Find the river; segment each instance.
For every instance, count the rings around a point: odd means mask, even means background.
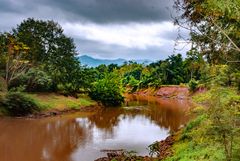
[[[0,161],[92,161],[97,158],[106,155],[100,150],[107,149],[123,149],[136,152],[141,155],[148,155],[147,146],[157,140],[163,140],[172,132],[177,130],[189,120],[188,111],[191,105],[187,100],[162,99],[153,97],[128,95],[127,102],[123,108],[104,108],[96,112],[89,112],[69,114],[49,118],[35,119],[0,118]]]

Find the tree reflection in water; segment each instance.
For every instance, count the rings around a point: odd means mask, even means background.
[[[51,118],[27,120],[29,119],[20,119],[4,118],[0,119],[0,161],[75,161],[82,160],[84,161],[93,160],[101,155],[100,150],[106,148],[118,148],[123,147],[131,150],[135,149],[145,155],[147,153],[146,148],[147,146],[156,140],[163,139],[167,136],[170,131],[175,131],[189,120],[186,112],[191,105],[187,101],[156,99],[155,97],[137,96],[130,95],[126,97],[129,101],[127,104],[128,107],[120,108],[104,108],[94,114],[86,115],[80,115],[66,116]]]
[[[0,120],[0,131],[1,129],[0,138],[0,160],[3,161],[34,161],[42,160],[47,161],[71,161],[70,157],[74,150],[80,146],[84,146],[91,137],[85,128],[81,128],[78,123],[75,119],[69,119],[57,120],[53,119],[35,120],[23,120],[9,119],[8,121],[4,120]]]

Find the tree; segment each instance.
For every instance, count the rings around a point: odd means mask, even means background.
[[[240,63],[240,55],[239,57],[240,49],[240,36],[239,32],[240,26],[239,24],[240,20],[240,0],[176,0],[175,6],[179,11],[181,16],[176,18],[175,23],[187,29],[189,29],[191,37],[191,42],[193,43],[193,47],[202,53],[207,58],[208,62],[212,64],[216,64],[229,63],[235,65],[236,63]],[[239,65],[234,67],[239,68]]]
[[[239,147],[239,142],[240,141],[236,140],[236,136],[239,136],[240,132],[239,121],[239,113],[240,101],[239,103],[240,98],[233,95],[227,90],[223,88],[218,88],[213,90],[216,91],[211,96],[211,98],[210,107],[207,112],[209,120],[209,128],[207,125],[207,131],[209,136],[216,141],[220,142],[223,145],[226,158],[227,161],[230,161],[234,159],[233,152],[235,151],[234,146]]]
[[[36,20],[32,18],[28,18],[30,19],[25,20],[13,30],[14,35],[21,41],[26,44],[30,47],[29,54],[24,57],[31,62],[34,67],[41,66],[48,75],[50,75],[54,83],[54,90],[61,90],[65,93],[74,93],[80,89],[82,81],[82,70],[79,62],[76,57],[76,48],[74,44],[73,39],[68,37],[64,35],[63,30],[59,24],[53,21]]]
[[[187,79],[194,79],[199,80],[201,77],[203,68],[205,68],[205,62],[202,56],[197,50],[193,49],[192,49],[188,52],[187,53],[187,58],[185,60],[185,65],[188,71],[190,78]]]
[[[121,86],[118,75],[115,73],[106,73],[104,77],[105,78],[100,79],[93,83],[91,90],[89,94],[92,99],[98,101],[100,101],[103,105],[108,106],[116,106],[121,105],[122,102],[124,102],[124,98],[122,95],[122,91]]]
[[[36,20],[32,18],[28,18],[28,19],[23,21],[20,25],[18,25],[16,29],[12,29],[14,34],[20,41],[24,43],[30,47],[29,56],[28,54],[27,59],[32,61],[34,65],[35,64],[42,63],[42,62],[47,63],[53,63],[55,58],[58,57],[58,58],[63,57],[62,60],[63,59],[67,56],[71,56],[76,54],[74,51],[74,45],[71,44],[71,50],[69,51],[64,51],[65,45],[68,41],[72,41],[71,39],[66,37],[63,33],[63,30],[60,25],[53,21],[48,21]]]
[[[17,41],[17,39],[12,35],[8,33],[6,33],[0,35],[0,39],[1,55],[0,54],[1,60],[1,68],[3,75],[3,77],[5,80],[7,88],[11,82],[16,79],[20,76],[24,74],[30,66],[29,61],[28,62],[25,58],[27,54],[28,56],[29,47],[27,47],[24,43]]]

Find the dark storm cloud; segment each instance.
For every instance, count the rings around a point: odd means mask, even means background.
[[[173,4],[173,0],[167,1],[169,0],[9,0],[0,0],[0,12],[6,11],[9,12],[21,12],[26,14],[32,10],[33,12],[36,11],[36,8],[40,8],[46,6],[52,9],[52,16],[58,16],[56,11],[60,11],[69,16],[69,19],[75,19],[75,21],[90,21],[98,23],[115,23],[134,22],[161,21],[165,21],[170,19],[170,11]],[[44,10],[40,11],[44,13]]]
[[[171,7],[173,5],[172,1],[162,0],[79,0],[71,0],[66,3],[66,0],[62,0],[48,1],[44,0],[49,4],[49,3],[53,6],[55,6],[66,12],[71,13],[77,16],[81,16],[86,19],[95,22],[107,23],[122,22],[137,22],[156,21],[160,21],[169,20],[170,16],[170,12],[167,8]]]

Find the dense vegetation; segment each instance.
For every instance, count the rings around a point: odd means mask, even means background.
[[[3,107],[4,107],[4,110],[2,110],[8,114],[8,115],[15,116],[23,116],[34,113],[34,112],[38,112],[40,110],[36,102],[25,94],[17,92],[9,92],[6,96],[5,98],[2,98],[1,103],[2,104],[0,108]]]
[[[190,31],[192,47],[191,52],[198,52],[204,59],[206,63],[205,68],[206,75],[198,80],[190,83],[193,89],[199,86],[199,82],[203,83],[204,87],[209,89],[207,92],[194,96],[194,101],[203,105],[204,106],[198,105],[193,111],[197,117],[197,118],[190,122],[177,136],[175,144],[173,145],[174,155],[165,160],[226,160],[228,161],[240,159],[239,152],[240,127],[239,122],[240,118],[239,114],[240,110],[239,83],[240,77],[240,70],[239,66],[240,60],[240,38],[239,31],[240,27],[239,23],[240,3],[236,0],[217,0],[203,0],[199,1],[193,0],[176,0],[176,7],[182,15],[176,19],[176,23]]]

